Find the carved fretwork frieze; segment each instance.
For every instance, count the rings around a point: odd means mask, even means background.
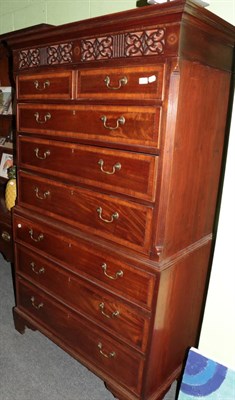
[[[44,65],[64,64],[73,62],[73,43],[72,42],[68,43],[65,43],[53,45],[46,47],[40,47],[32,49],[27,49],[19,51],[18,56],[18,65],[19,69],[22,69]]]
[[[71,63],[73,60],[73,54],[72,50],[73,48],[73,44],[71,43],[66,43],[64,44],[54,45],[47,48],[47,62],[50,66],[52,64],[56,64]]]
[[[115,35],[110,35],[103,37],[81,40],[81,61],[91,61],[95,60],[125,57],[129,57],[164,54],[165,38],[165,29],[159,28],[154,30],[134,32],[132,33],[126,33]]]
[[[134,32],[129,32],[117,34],[112,34],[104,36],[87,38],[75,40],[67,43],[52,44],[48,46],[29,49],[20,50],[16,56],[16,61],[18,65],[18,69],[22,69],[46,65],[54,65],[67,64],[77,62],[87,62],[120,58],[141,57],[151,55],[163,55],[164,53],[167,40],[166,35],[167,28],[158,27],[154,29]]]
[[[24,50],[19,51],[19,69],[22,69],[30,67],[40,66],[40,49],[38,48],[34,49]]]
[[[81,41],[81,61],[88,61],[113,58],[113,42],[114,44],[113,36],[105,36],[107,37],[93,38],[87,39]]]
[[[125,35],[125,56],[129,57],[134,56],[138,56],[154,54],[161,54],[164,52],[165,40],[165,30],[161,28],[156,30],[131,33]]]

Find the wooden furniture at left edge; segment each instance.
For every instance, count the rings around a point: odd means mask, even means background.
[[[52,28],[41,34],[30,35],[22,40],[12,42],[17,86],[17,144],[18,198],[14,213],[14,229],[16,284],[16,304],[14,315],[16,329],[23,334],[25,327],[38,329],[104,380],[114,395],[121,400],[160,400],[179,374],[188,348],[197,344],[213,245],[213,230],[225,139],[234,49],[234,27],[190,0],[178,0]]]
[[[11,212],[6,209],[5,202],[5,188],[7,180],[4,176],[0,176],[0,251],[3,255],[6,260],[12,262],[13,260],[13,250],[12,229]],[[10,52],[7,46],[6,39],[6,35],[0,35],[0,87],[13,87],[13,83],[11,78],[10,69]],[[0,145],[0,162],[3,153],[8,154],[13,154],[13,150],[12,135],[14,128],[14,115],[6,115],[0,114],[0,137],[7,139],[4,145]]]
[[[27,35],[31,32],[43,31],[52,25],[44,24],[40,24],[33,27],[26,28],[0,35],[0,86],[8,87],[12,87],[13,102],[14,104],[15,87],[15,83],[13,75],[12,54],[11,49],[9,46],[8,42],[14,38],[18,39]],[[12,212],[7,210],[5,204],[5,190],[7,179],[0,176],[0,251],[6,260],[12,263],[14,260],[14,253],[12,227]],[[9,115],[0,115],[0,137],[7,137],[7,142],[3,147],[0,143],[0,162],[3,153],[13,154],[14,162],[16,156],[15,152],[16,148],[15,143],[15,111],[13,108],[13,114]]]

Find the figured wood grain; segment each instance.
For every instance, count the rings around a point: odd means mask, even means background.
[[[17,291],[19,302],[19,309],[25,313],[25,317],[31,318],[37,322],[43,327],[49,328],[55,334],[55,341],[62,339],[64,343],[73,349],[77,355],[81,354],[94,365],[98,363],[101,369],[109,376],[117,376],[124,386],[130,388],[134,393],[138,393],[140,389],[139,379],[142,377],[143,369],[143,358],[136,352],[132,351],[113,340],[95,325],[86,322],[83,318],[74,313],[49,296],[40,291],[34,286],[20,279],[18,283]],[[115,356],[107,358],[101,354],[98,345],[102,343],[102,351],[107,355],[115,351]],[[34,305],[44,304],[38,309],[32,305],[32,297],[34,297]],[[125,365],[125,370],[122,366]]]
[[[78,72],[78,81],[77,96],[80,98],[87,98],[91,97],[94,98],[131,99],[156,99],[161,100],[163,95],[164,64],[157,64],[159,65],[147,66],[131,67],[92,69],[85,69]],[[121,80],[126,77],[126,83],[122,85]],[[111,83],[107,84],[105,81],[108,77]]]
[[[142,351],[146,350],[146,338],[148,334],[150,315],[143,313],[140,308],[138,315],[135,309],[131,305],[127,305],[116,296],[111,295],[107,291],[101,290],[91,283],[74,275],[50,262],[38,257],[37,254],[30,255],[21,251],[18,255],[16,268],[18,274],[50,294],[57,297],[60,301],[88,319],[93,321],[106,328],[112,333],[119,336],[120,340]]]
[[[67,100],[72,99],[73,95],[73,83],[74,85],[73,71],[61,71],[63,72],[51,73],[50,72],[44,73],[40,73],[32,75],[26,75],[17,77],[16,83],[17,95],[19,99],[63,99]]]
[[[39,223],[31,219],[14,216],[15,224],[15,240],[24,246],[17,246],[15,255],[18,268],[20,268],[21,260],[28,259],[28,257],[39,259],[43,264],[42,255],[47,257],[50,248],[50,258],[59,265],[63,264],[63,268],[91,281],[101,284],[110,292],[118,294],[122,298],[128,299],[129,302],[139,305],[143,308],[150,310],[152,303],[156,278],[154,273],[139,268],[136,261],[132,263],[128,260],[119,256],[110,249],[109,252],[103,249],[98,244],[83,239],[79,239],[71,234],[69,235],[63,232],[63,230],[54,227],[44,221]],[[35,233],[46,232],[47,241],[35,242],[30,239],[29,232],[31,228]],[[110,279],[104,272],[102,265],[106,264],[107,268],[106,273],[110,276],[115,276],[118,271],[122,271],[122,277],[115,279]]]
[[[164,225],[159,224],[159,230],[157,230],[157,247],[160,243],[163,247],[162,257],[167,257],[186,247],[191,243],[196,242],[213,231],[213,226],[220,179],[221,163],[225,138],[226,120],[228,109],[228,98],[230,87],[230,75],[226,72],[215,70],[197,63],[191,63],[187,61],[181,61],[178,78],[178,104],[177,113],[173,119],[174,129],[174,142],[166,142],[166,149],[163,162],[166,167],[162,180],[163,184],[170,189],[166,198],[160,198],[161,210],[161,215],[164,215]],[[166,137],[173,133],[170,125]],[[172,121],[172,113],[168,119]],[[177,201],[180,195],[182,201]],[[161,194],[165,196],[165,190]],[[164,232],[162,237],[161,228]]]
[[[97,140],[110,143],[114,146],[117,143],[129,144],[133,146],[138,145],[153,146],[158,147],[159,129],[161,111],[161,107],[144,107],[104,106],[72,105],[36,104],[18,104],[18,131],[30,134],[37,134],[44,137],[55,138],[67,138],[74,141],[85,140],[92,140],[93,144]],[[106,117],[106,128],[101,117]],[[123,124],[118,122],[119,118],[125,119]],[[38,113],[38,118],[39,122],[36,121],[35,113]]]
[[[46,214],[60,220],[65,221],[71,225],[113,241],[138,250],[145,253],[149,251],[150,245],[150,232],[152,217],[152,207],[143,205],[94,192],[70,185],[66,185],[33,175],[21,173],[19,175],[20,190],[18,196],[18,205],[30,208],[37,212],[43,211]],[[118,217],[113,216],[118,212]],[[101,211],[97,211],[100,207]]]
[[[65,143],[61,141],[46,140],[24,136],[19,138],[19,146],[18,161],[21,168],[40,173],[68,182],[86,185],[118,193],[145,200],[155,201],[157,175],[158,157],[150,155],[113,150],[104,149],[96,146],[86,146],[78,144]],[[120,164],[120,168],[115,168],[116,164]],[[100,160],[103,160],[103,166],[100,165]]]

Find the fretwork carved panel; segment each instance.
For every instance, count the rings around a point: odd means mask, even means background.
[[[69,43],[64,43],[60,44],[52,45],[48,47],[39,47],[36,49],[29,49],[21,50],[18,55],[19,63],[19,69],[34,67],[42,65],[64,64],[73,62],[73,43],[71,42]]]
[[[104,59],[113,58],[113,36],[108,36],[104,37],[98,38],[93,38],[81,41],[81,59],[82,61],[86,61]]]
[[[82,39],[80,41],[51,45],[47,47],[40,47],[33,49],[25,49],[20,51],[18,55],[18,63],[19,69],[34,67],[42,65],[50,65],[67,64],[75,62],[87,62],[99,60],[120,58],[137,57],[152,55],[162,55],[164,52],[166,41],[166,28],[155,28],[157,29],[142,31],[125,33]]]
[[[19,68],[22,69],[30,67],[40,66],[40,49],[38,48],[36,49],[23,50],[19,52]]]
[[[54,64],[58,64],[71,63],[72,61],[72,50],[73,46],[72,43],[68,43],[64,44],[54,45],[47,48],[48,59],[47,60],[49,65]]]
[[[88,61],[113,58],[126,57],[130,57],[162,54],[164,53],[165,39],[165,29],[161,28],[153,30],[136,32],[117,35],[110,35],[105,37],[85,39],[81,41],[81,61]]]

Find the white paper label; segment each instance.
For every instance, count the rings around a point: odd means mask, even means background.
[[[143,77],[139,78],[139,83],[140,85],[147,84],[148,84],[148,78],[146,77]]]
[[[155,75],[153,75],[149,77],[143,77],[139,78],[139,84],[142,85],[155,82],[156,80],[157,79]]]
[[[150,76],[148,79],[149,83],[155,82],[156,80],[156,76],[154,75]]]

